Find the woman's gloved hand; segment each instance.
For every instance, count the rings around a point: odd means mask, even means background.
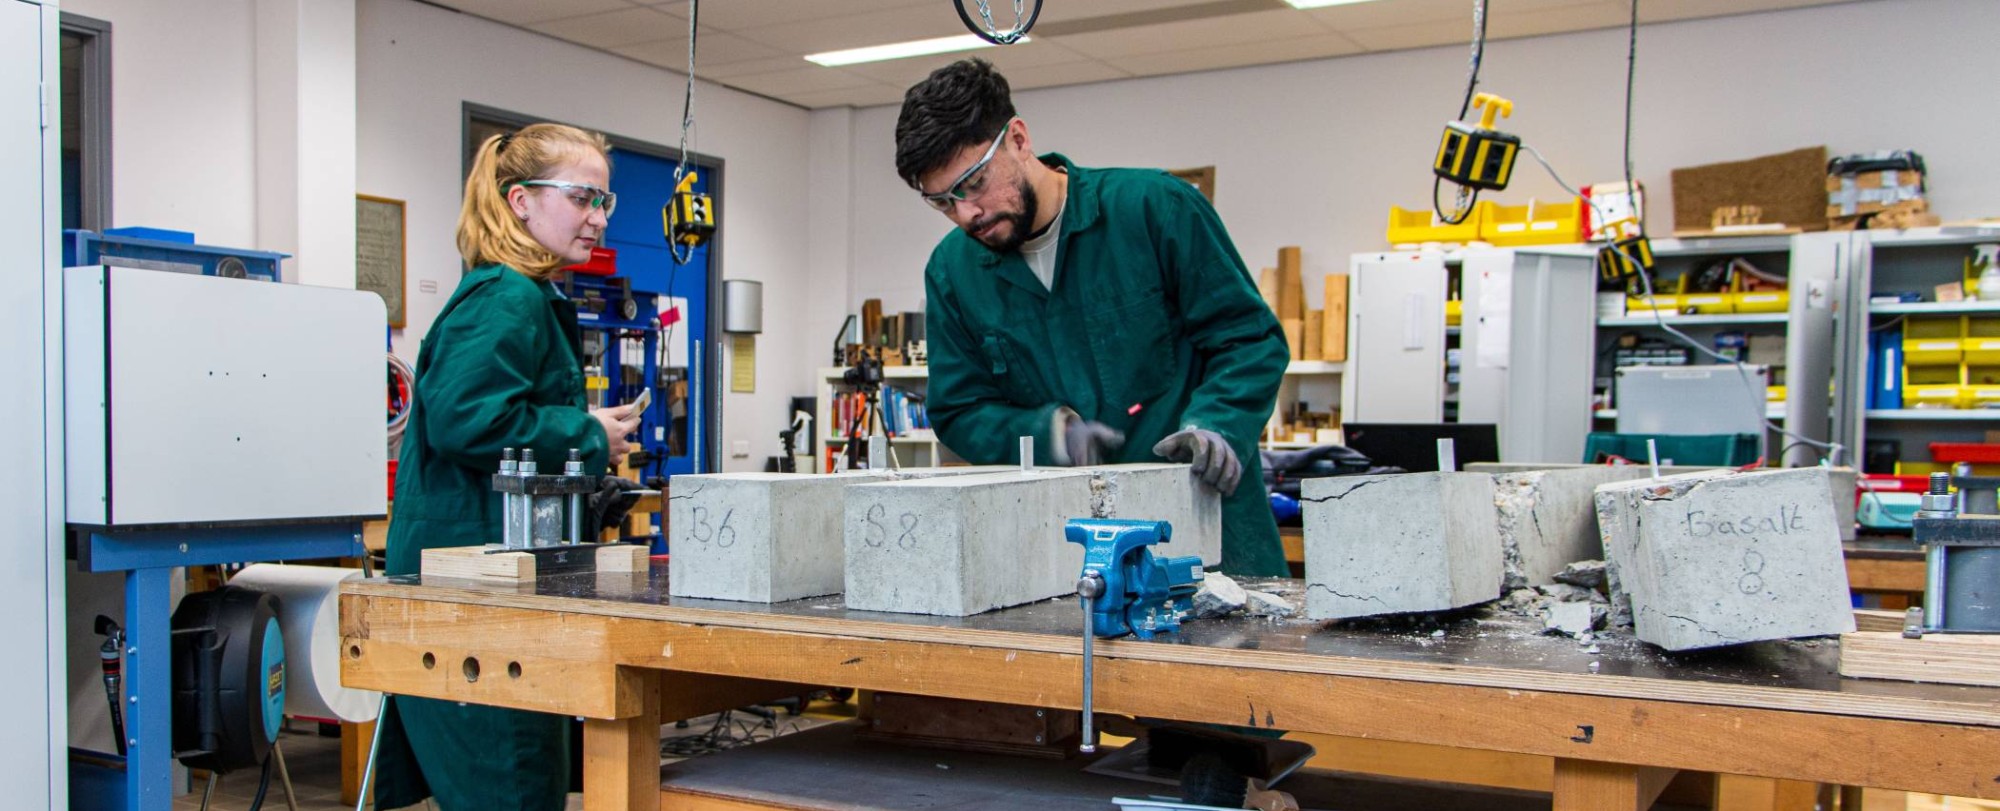
[[[636,481],[613,476],[604,476],[600,480],[597,490],[589,496],[587,509],[591,518],[588,525],[600,530],[617,528],[642,496],[637,492],[646,489]]]
[[[1173,461],[1191,463],[1193,472],[1205,483],[1224,496],[1232,495],[1239,483],[1243,470],[1242,464],[1234,450],[1219,433],[1199,428],[1189,428],[1167,436],[1153,447],[1154,454]]]
[[[1072,466],[1090,466],[1104,463],[1109,452],[1122,447],[1126,438],[1122,433],[1101,423],[1077,418],[1068,421],[1063,432],[1063,440],[1068,462]]]

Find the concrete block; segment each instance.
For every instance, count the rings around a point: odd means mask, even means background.
[[[1166,521],[1172,525],[1172,538],[1166,545],[1155,547],[1155,554],[1171,556],[1199,555],[1205,566],[1219,566],[1222,549],[1222,508],[1219,494],[1199,481],[1188,464],[1143,463],[1077,468],[1093,474],[1093,517]]]
[[[856,483],[887,480],[885,475],[868,470],[826,475],[749,472],[675,476],[669,498],[670,596],[771,603],[841,592],[843,582],[843,489]]]
[[[1091,475],[1076,471],[1040,469],[1034,470],[857,484],[845,490],[845,603],[849,609],[954,616],[963,616],[1073,593],[1083,558],[1083,547],[1065,542],[1063,528],[1070,518],[1091,517]]]
[[[1858,470],[1852,467],[1832,467],[1827,469],[1837,524],[1842,542],[1855,540],[1857,532],[1857,520],[1856,516],[1859,475]]]
[[[982,475],[986,474],[1015,472],[1021,470],[1017,465],[960,465],[952,466],[901,468],[884,471],[893,480],[905,480],[926,479],[953,476]]]
[[[1501,595],[1502,553],[1495,520],[1493,476],[1480,473],[1436,472],[1389,475],[1307,479],[1303,484],[1307,616],[1318,620],[1396,613],[1445,610],[1497,599]]]
[[[1765,640],[1846,633],[1854,630],[1847,580],[1827,471],[1818,467],[1738,473],[1723,471],[1610,484],[1598,489],[1597,502],[1612,582],[1628,599],[1637,637],[1670,650],[1686,650]]]
[[[1643,467],[1598,465],[1509,472],[1496,476],[1495,502],[1505,570],[1503,588],[1507,590],[1552,583],[1554,575],[1573,562],[1603,558],[1592,494],[1597,486],[1648,475]]]
[[[1248,593],[1234,579],[1217,572],[1207,572],[1201,585],[1191,601],[1192,616],[1199,619],[1218,618],[1244,608],[1248,599]]]

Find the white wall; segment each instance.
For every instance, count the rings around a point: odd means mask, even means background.
[[[61,10],[112,22],[112,225],[147,226],[192,231],[205,244],[251,247],[256,245],[254,71],[254,16],[252,0],[206,0],[190,3],[143,0],[64,0]]]
[[[414,359],[416,346],[462,274],[453,236],[462,192],[462,104],[467,101],[665,145],[677,144],[684,79],[678,74],[411,0],[360,0],[357,5],[358,192],[407,201],[408,322],[396,339],[397,354]],[[765,332],[760,336],[756,394],[724,394],[722,460],[725,470],[761,469],[765,457],[780,453],[776,433],[785,427],[789,396],[810,394],[811,367],[823,359],[798,348],[828,342],[808,328],[808,151],[809,115],[805,110],[701,82],[694,102],[698,128],[690,148],[725,160],[720,211],[723,276],[764,281]],[[735,440],[750,442],[749,458],[728,458]],[[643,206],[633,206],[619,216],[654,216]]]
[[[1459,46],[1018,92],[1014,98],[1039,151],[1061,151],[1086,166],[1217,167],[1216,206],[1250,268],[1272,265],[1282,245],[1303,246],[1311,302],[1325,273],[1344,272],[1352,252],[1383,249],[1388,206],[1426,206],[1439,130],[1463,96],[1466,49]],[[1657,234],[1672,230],[1669,170],[1823,144],[1834,154],[1905,147],[1923,152],[1931,170],[1933,208],[1947,219],[2000,214],[2000,163],[1991,158],[2000,112],[1975,86],[1993,74],[1991,35],[2000,29],[2000,4],[1985,0],[1884,0],[1641,27],[1633,152],[1637,176],[1655,196],[1649,225]],[[1515,100],[1515,116],[1503,126],[1539,148],[1573,185],[1619,178],[1626,35],[1619,29],[1489,43],[1480,88]],[[893,130],[896,106],[859,110],[853,115],[853,208],[870,212],[853,224],[849,309],[870,297],[882,297],[885,311],[914,309],[922,298],[921,270],[931,248],[950,225],[918,202],[893,171]],[[1502,202],[1563,196],[1547,174],[1524,153]],[[813,327],[830,335],[836,322]]]

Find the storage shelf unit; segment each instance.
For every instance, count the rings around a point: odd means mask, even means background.
[[[1610,318],[1601,318],[1598,323],[1600,327],[1614,328],[1621,327],[1658,327],[1662,322],[1670,326],[1725,326],[1787,323],[1787,313],[1750,313],[1743,314],[1685,315],[1663,316],[1629,316]]]
[[[845,448],[847,426],[835,419],[835,397],[848,391],[843,383],[847,367],[822,367],[817,373],[816,423],[821,445],[830,448]],[[927,467],[962,461],[939,441],[933,430],[918,430],[902,436],[890,437],[889,441],[900,467]],[[927,389],[929,367],[919,365],[883,367],[884,386],[912,390]],[[825,471],[826,461],[823,452],[814,462],[812,471]]]
[[[1841,265],[1849,269],[1843,291],[1851,317],[1843,320],[1837,340],[1838,389],[1834,412],[1834,433],[1851,451],[1849,459],[1863,464],[1867,472],[1888,473],[1893,462],[1928,463],[1930,442],[1984,442],[1987,431],[2000,427],[2000,409],[1870,408],[1870,333],[1936,318],[2000,318],[2000,302],[1982,301],[1873,303],[1871,298],[1909,292],[1934,299],[1937,285],[1963,281],[1966,260],[1975,245],[2000,242],[2000,225],[1851,232],[1807,236],[1827,243]]]

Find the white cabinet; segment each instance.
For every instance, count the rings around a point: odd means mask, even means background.
[[[1351,261],[1349,296],[1349,359],[1342,387],[1342,423],[1435,423],[1444,421],[1445,305],[1448,295],[1445,255],[1434,251],[1356,254]]]

